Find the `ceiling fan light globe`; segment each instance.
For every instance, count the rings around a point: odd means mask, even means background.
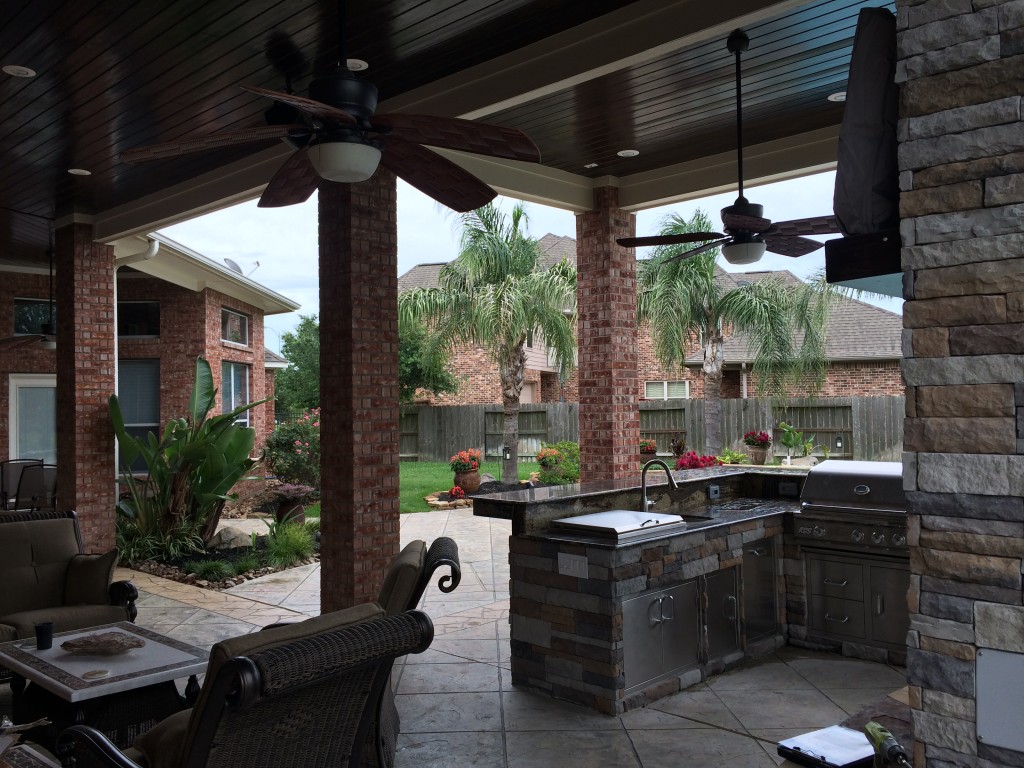
[[[373,175],[379,164],[381,153],[379,149],[369,144],[345,141],[316,144],[309,148],[309,159],[321,178],[334,182],[351,183],[365,181]]]
[[[766,244],[762,241],[752,241],[748,242],[735,242],[722,247],[722,253],[727,262],[734,265],[744,265],[754,263],[760,260],[766,249]]]

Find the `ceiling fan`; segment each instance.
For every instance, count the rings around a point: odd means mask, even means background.
[[[310,82],[308,98],[291,92],[289,77],[285,93],[246,85],[241,88],[277,102],[266,114],[269,125],[189,137],[176,141],[130,149],[121,153],[121,160],[128,163],[171,158],[196,152],[281,138],[296,149],[274,175],[257,204],[261,207],[280,207],[307,201],[322,179],[340,182],[364,181],[374,174],[379,162],[426,195],[459,212],[474,210],[493,200],[497,193],[469,172],[423,145],[527,162],[539,162],[540,154],[533,142],[518,129],[455,118],[395,113],[375,115],[378,93],[374,84],[356,77],[348,66],[343,43],[345,1],[338,3],[341,48],[335,70]]]
[[[738,195],[734,204],[720,210],[724,232],[704,232],[617,239],[618,244],[627,247],[660,246],[687,243],[701,243],[697,247],[671,257],[667,261],[688,258],[721,246],[723,255],[728,262],[736,265],[749,264],[758,261],[766,250],[779,254],[794,257],[801,256],[823,247],[823,243],[802,236],[840,233],[835,217],[830,215],[775,223],[763,217],[763,206],[748,202],[743,193],[743,154],[741,74],[740,54],[749,48],[749,38],[742,30],[736,29],[727,38],[727,49],[735,55]]]

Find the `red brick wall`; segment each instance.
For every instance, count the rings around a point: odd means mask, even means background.
[[[387,568],[399,549],[398,465],[399,451],[396,179],[392,173],[381,167],[369,181],[353,184],[321,182],[319,190],[320,319],[322,491],[321,542],[321,610],[326,612],[375,599]]]

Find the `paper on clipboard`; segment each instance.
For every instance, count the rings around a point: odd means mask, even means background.
[[[859,731],[836,725],[780,741],[778,745],[778,754],[803,765],[822,766],[829,768],[866,768],[873,763],[874,749],[865,735]]]

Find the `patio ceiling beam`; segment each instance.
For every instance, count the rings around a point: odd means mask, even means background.
[[[410,112],[478,119],[623,69],[639,65],[695,44],[727,35],[734,27],[748,25],[806,4],[806,0],[767,2],[763,0],[731,0],[727,2],[708,2],[704,0],[640,0],[625,7],[474,67],[381,102],[378,112]]]

